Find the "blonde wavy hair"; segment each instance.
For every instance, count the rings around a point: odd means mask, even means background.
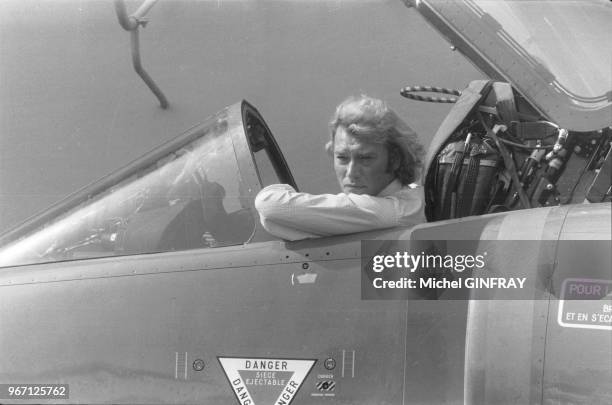
[[[416,133],[382,100],[364,95],[349,97],[339,104],[329,123],[330,135],[330,140],[325,147],[329,154],[333,155],[334,136],[338,127],[343,127],[349,133],[359,139],[372,143],[385,144],[389,153],[389,162],[388,171],[392,171],[395,164],[399,159],[399,165],[394,171],[395,176],[404,186],[418,180],[423,163],[424,149],[419,141]]]

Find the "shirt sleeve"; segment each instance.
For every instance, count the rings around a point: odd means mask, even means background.
[[[267,187],[260,191],[255,200],[255,206],[260,215],[260,220],[265,229],[273,235],[288,240],[295,240],[366,231],[402,225],[418,224],[424,221],[422,202],[421,189],[405,190],[401,191],[401,198],[395,195],[383,197],[353,194],[325,194],[319,195],[297,192],[290,186],[285,184],[275,184]]]

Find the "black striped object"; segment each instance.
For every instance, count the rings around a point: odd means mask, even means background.
[[[316,388],[320,391],[333,391],[335,388],[336,383],[334,381],[328,380],[324,380],[326,381],[320,381],[316,384]]]
[[[419,92],[425,92],[447,94],[458,96],[460,96],[461,92],[457,90],[439,87],[427,86],[409,86],[400,90],[400,94],[404,97],[415,100],[420,101],[430,102],[445,103],[454,103],[458,100],[453,97],[449,98],[443,97],[435,97],[417,95],[412,93]]]

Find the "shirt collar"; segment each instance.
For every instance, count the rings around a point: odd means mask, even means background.
[[[396,193],[402,189],[402,185],[400,181],[397,179],[395,179],[385,187],[378,195],[380,197],[384,197],[392,195]]]

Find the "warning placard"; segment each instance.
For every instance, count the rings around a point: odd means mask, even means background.
[[[606,330],[612,330],[612,280],[598,279],[567,279],[563,281],[560,303],[559,301],[558,323],[564,327],[593,329]]]
[[[317,360],[309,359],[259,358],[218,357],[219,362],[238,401],[242,405],[289,405],[297,393],[303,382]]]

